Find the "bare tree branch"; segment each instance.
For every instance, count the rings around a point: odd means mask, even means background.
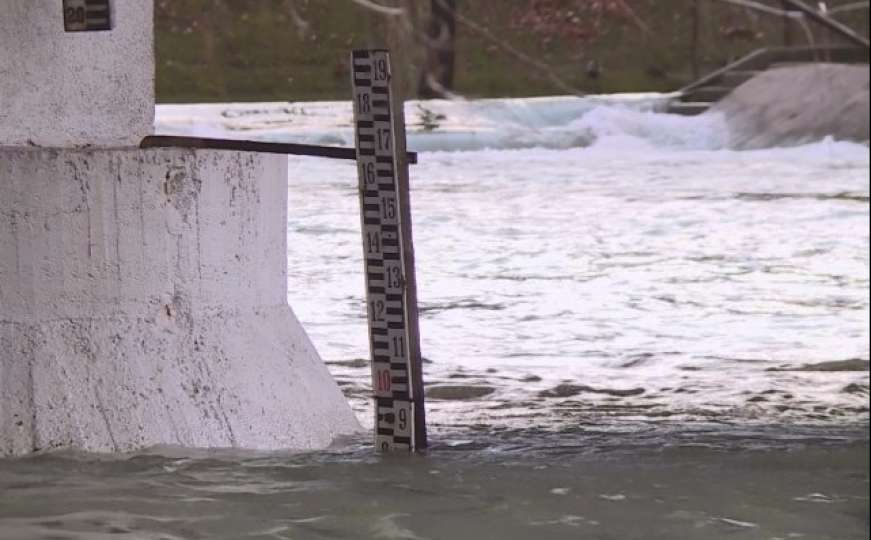
[[[828,12],[831,15],[861,9],[869,9],[869,1],[860,1],[831,8]]]
[[[559,77],[550,66],[538,61],[497,37],[487,28],[456,12],[456,21],[465,26],[493,43],[516,59],[532,67],[545,74],[552,83],[561,90],[574,95],[584,95],[581,91]],[[407,32],[411,32],[416,42],[426,44],[430,38],[421,32],[417,32],[412,23],[408,19],[405,8],[395,8],[376,3],[370,0],[351,0],[349,1],[383,15],[400,17],[401,23]]]
[[[808,45],[815,48],[816,44],[813,33],[807,20],[802,16],[796,19],[799,24],[802,28],[808,41]],[[815,50],[813,53],[814,59],[818,61],[819,59],[818,53]]]
[[[285,0],[285,5],[290,16],[300,35],[304,37],[308,35],[310,28],[310,23],[301,16],[297,8],[296,1],[294,0]]]
[[[418,82],[418,97],[426,99],[437,97],[457,97],[451,93],[454,85],[456,57],[455,45],[457,0],[431,0],[429,21],[425,32],[421,32],[420,36],[425,40],[425,58]]]
[[[569,84],[556,74],[550,66],[538,61],[514,47],[508,43],[498,38],[488,29],[457,12],[456,17],[457,21],[481,36],[489,40],[516,59],[536,69],[546,75],[554,85],[567,93],[580,96],[583,92]]]
[[[437,78],[431,74],[426,74],[424,78],[431,89],[438,93],[440,97],[444,99],[459,100],[465,99],[463,96],[454,92],[450,89],[443,86]]]
[[[751,9],[775,16],[780,17],[787,17],[797,19],[803,18],[803,16],[800,12],[788,10],[783,10],[750,0],[717,0],[721,2]]]
[[[783,18],[784,17],[791,19],[797,22],[803,31],[810,47],[815,47],[816,43],[810,26],[803,13],[797,11],[777,9],[751,0],[717,0],[721,2],[751,9],[767,14]],[[813,51],[814,56],[818,61],[817,52]]]
[[[618,2],[640,30],[648,37],[654,37],[653,33],[650,28],[644,20],[640,17],[637,14],[624,0],[618,0]]]
[[[397,16],[401,17],[406,15],[406,10],[400,7],[398,8],[386,6],[382,5],[370,0],[350,0],[351,2],[368,9],[387,16]]]

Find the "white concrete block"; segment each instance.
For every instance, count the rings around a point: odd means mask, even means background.
[[[826,137],[866,143],[871,135],[869,96],[869,65],[813,63],[784,66],[766,70],[744,83],[711,108],[710,113],[722,115],[729,130],[729,147],[737,149],[757,149],[813,143]]]
[[[267,449],[318,449],[329,445],[336,436],[358,432],[360,425],[287,303],[287,162],[284,156],[172,149],[146,150],[0,149],[0,456],[64,447],[98,451],[128,451],[154,445]]]
[[[153,130],[154,100],[153,2],[149,0],[113,0],[115,25],[111,31],[65,33],[61,0],[4,0],[0,12],[0,146],[80,147],[85,146],[134,146]]]

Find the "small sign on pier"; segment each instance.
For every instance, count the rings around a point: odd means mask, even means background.
[[[390,57],[386,50],[356,50],[351,57],[356,145],[369,334],[375,419],[375,445],[381,451],[403,450],[420,452],[427,444],[412,237],[403,107],[401,100],[395,100],[392,85]]]
[[[106,31],[112,29],[112,0],[63,0],[62,4],[63,12],[64,28],[66,32],[97,31]]]

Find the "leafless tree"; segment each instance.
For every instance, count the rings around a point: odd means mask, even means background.
[[[457,4],[456,0],[431,0],[431,6],[425,44],[426,56],[424,67],[421,74],[418,86],[418,97],[425,99],[440,97],[449,97],[453,92],[455,61],[456,14]]]

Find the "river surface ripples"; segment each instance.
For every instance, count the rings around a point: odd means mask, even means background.
[[[867,146],[825,142],[800,148],[746,152],[697,151],[601,146],[570,150],[531,150],[425,153],[412,169],[412,198],[422,336],[431,423],[441,426],[568,427],[614,421],[681,423],[692,421],[750,424],[868,425],[869,234],[869,172]],[[371,423],[359,219],[354,166],[301,159],[291,161],[290,212],[290,302],[365,423]]]
[[[794,148],[735,152],[721,148],[722,132],[716,121],[655,114],[648,105],[604,107],[599,101],[563,100],[462,103],[432,116],[449,127],[411,124],[410,142],[425,151],[412,169],[412,208],[431,449],[422,456],[378,456],[365,434],[322,453],[295,455],[165,448],[113,457],[62,453],[0,461],[0,540],[356,539],[837,540],[868,539],[869,516],[869,158],[867,145],[825,141]],[[290,161],[288,231],[289,301],[367,430],[372,424],[358,197],[354,163],[292,157]],[[159,107],[158,128],[164,132],[324,143],[349,143],[348,104]]]

